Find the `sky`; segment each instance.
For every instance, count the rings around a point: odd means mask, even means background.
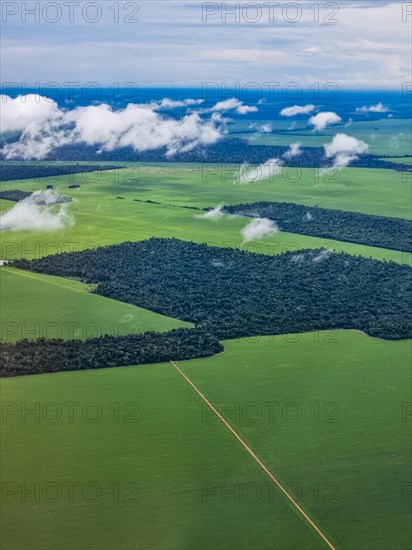
[[[341,88],[401,89],[403,83],[412,81],[410,60],[411,48],[412,2],[401,2],[358,0],[280,2],[217,2],[158,0],[128,1],[124,0],[76,1],[2,1],[1,81],[45,85],[51,81],[59,84],[95,82],[102,86],[133,83],[138,86],[179,87],[201,87],[206,82],[226,83],[228,87],[236,84],[278,82],[284,85],[291,81],[308,88],[317,82],[334,82]],[[34,8],[36,3],[39,7],[36,14],[24,12]]]

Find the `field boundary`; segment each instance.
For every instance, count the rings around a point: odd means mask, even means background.
[[[182,371],[177,365],[177,361],[170,361],[171,364],[183,378],[184,378],[216,415],[219,419],[235,437],[241,444],[249,454],[257,463],[288,499],[303,517],[323,540],[331,550],[336,550],[336,548],[316,524],[286,490],[278,480],[239,435],[217,410],[197,387]]]

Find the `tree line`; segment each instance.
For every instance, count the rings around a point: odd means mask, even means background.
[[[30,179],[37,179],[45,177],[73,175],[72,174],[125,168],[124,166],[112,165],[86,164],[49,164],[42,162],[36,164],[34,163],[6,161],[3,160],[0,165],[0,181],[6,181]]]
[[[225,206],[224,211],[231,214],[254,217],[264,217],[275,221],[282,231],[333,239],[389,249],[412,252],[412,222],[404,219],[370,215],[360,213],[315,207],[309,207],[293,203],[271,202],[262,202]]]
[[[101,151],[99,146],[93,146],[82,143],[66,145],[56,148],[48,154],[47,161],[80,161],[99,162],[103,161],[112,162],[169,162],[241,164],[245,162],[255,164],[260,164],[272,158],[282,158],[284,166],[317,169],[326,167],[331,165],[331,161],[325,157],[324,147],[302,147],[302,153],[298,156],[288,159],[283,157],[290,147],[274,145],[258,145],[245,139],[233,138],[229,137],[209,146],[199,146],[189,151],[176,152],[172,155],[167,155],[167,148],[161,148],[145,151],[136,151],[131,147],[118,148],[111,151]],[[365,154],[352,162],[351,166],[356,167],[382,169],[390,169],[403,172],[408,172],[412,170],[411,166],[391,161],[385,161],[379,155]],[[97,169],[111,169],[107,167],[101,167]]]
[[[217,338],[199,329],[175,329],[166,333],[147,332],[143,334],[136,334],[125,336],[106,336],[90,339],[85,341],[53,339],[49,340],[43,338],[36,341],[22,340],[14,344],[0,344],[1,363],[0,370],[0,376],[4,377],[21,375],[38,374],[49,372],[68,371],[102,368],[181,360],[210,356],[222,351],[223,347]]]

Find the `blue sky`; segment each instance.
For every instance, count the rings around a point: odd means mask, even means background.
[[[62,7],[60,16],[50,0],[40,2],[39,22],[29,13],[24,21],[23,2],[2,2],[2,82],[46,83],[53,81],[61,85],[67,82],[96,82],[102,85],[132,82],[140,86],[201,86],[205,82],[225,82],[229,86],[239,83],[296,82],[306,88],[316,82],[335,82],[342,88],[378,88],[401,89],[403,83],[412,81],[410,64],[411,48],[412,3],[359,0],[318,1],[319,15],[311,8],[316,1],[284,2],[272,3],[271,10],[265,1],[253,3],[258,7],[245,10],[243,1],[238,4],[237,17],[225,12],[222,3],[195,1],[185,2],[149,0],[133,2],[99,0],[98,5],[101,18],[95,22],[90,21],[99,13],[91,6],[85,17],[80,7],[73,3],[70,22],[70,11],[63,1],[57,3]],[[227,11],[236,9],[235,4],[226,1]],[[33,7],[35,2],[25,1],[27,8]],[[301,11],[301,19],[297,10],[290,4],[296,4]],[[118,4],[118,13],[109,8]],[[92,3],[81,0],[82,5]]]

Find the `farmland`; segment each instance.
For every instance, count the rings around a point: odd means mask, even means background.
[[[166,317],[144,309],[89,293],[90,286],[78,281],[27,272],[10,268],[2,268],[0,272],[0,300],[2,305],[1,320],[1,341],[12,342],[26,338],[31,339],[44,338],[83,339],[99,336],[104,334],[121,335],[146,332],[151,330],[162,331],[190,325],[181,321]]]
[[[382,119],[378,120],[353,121],[345,131],[368,143],[370,152],[374,154],[399,156],[400,155],[409,155],[411,147],[410,136],[410,122],[406,119]],[[239,123],[233,125],[232,130],[238,132],[236,137],[251,138],[254,144],[275,145],[288,145],[299,141],[303,147],[320,147],[334,135],[336,129],[330,128],[324,130],[321,135],[314,135],[312,130],[306,126],[305,121],[300,121],[292,128],[291,120],[278,120],[274,123],[269,120],[260,122],[272,123],[273,133],[254,136],[250,130],[246,131],[246,125]],[[401,159],[396,159],[397,163]]]
[[[138,540],[141,548],[232,548],[249,549],[256,546],[256,535],[261,549],[324,548],[325,544],[292,506],[177,371],[169,364],[153,365],[4,379],[1,386],[3,404],[15,404],[2,411],[2,478],[3,484],[2,545],[14,549],[31,548],[75,550],[133,548]],[[391,549],[408,548],[411,524],[403,491],[410,475],[408,467],[410,426],[403,417],[403,404],[409,400],[407,381],[410,369],[410,341],[392,342],[369,338],[353,331],[326,332],[225,341],[226,352],[213,358],[178,363],[179,367],[210,400],[335,545],[346,550],[357,548]],[[35,487],[35,493],[21,500],[25,487]],[[78,403],[70,417],[66,401]],[[70,500],[69,487],[75,486]],[[273,410],[263,404],[274,403]],[[96,407],[101,416],[96,422]]]
[[[101,172],[96,174],[78,175],[65,179],[60,175],[58,189],[77,201],[69,207],[77,222],[63,232],[46,233],[9,232],[2,237],[1,255],[2,259],[32,258],[67,251],[123,242],[127,240],[142,240],[153,236],[171,237],[219,246],[230,246],[272,255],[302,248],[327,248],[352,254],[404,263],[410,262],[410,255],[397,251],[283,232],[261,241],[244,244],[239,231],[247,224],[247,218],[224,218],[217,221],[198,218],[199,212],[181,206],[201,208],[212,207],[222,203],[229,205],[260,200],[294,202],[301,204],[410,219],[411,188],[402,173],[389,170],[347,169],[335,175],[331,181],[324,175],[317,183],[313,170],[302,170],[300,178],[296,183],[287,178],[296,178],[297,170],[257,184],[233,185],[233,176],[237,167],[215,165],[191,166],[158,164],[154,166],[139,165],[116,171]],[[49,180],[45,178],[39,181],[27,180],[18,183],[18,188],[23,191],[45,188]],[[5,212],[16,203],[0,201],[0,209]],[[17,189],[17,182],[2,183],[2,189]],[[81,187],[74,190],[66,187],[76,181]],[[133,201],[156,201],[160,204]]]

